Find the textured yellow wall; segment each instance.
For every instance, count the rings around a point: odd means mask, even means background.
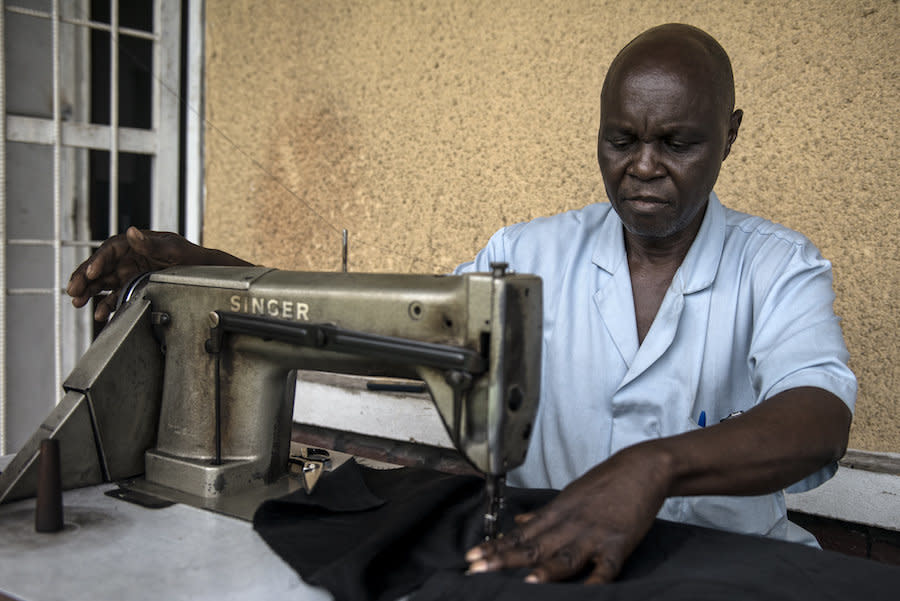
[[[296,269],[337,270],[340,263],[340,229],[349,229],[351,271],[442,272],[471,257],[500,226],[605,199],[595,156],[599,88],[607,66],[617,50],[645,28],[668,21],[692,23],[712,33],[730,53],[736,76],[738,105],[746,111],[741,133],[716,187],[725,205],[776,220],[807,234],[834,263],[837,306],[862,388],[850,445],[870,450],[900,451],[900,371],[897,354],[900,331],[900,261],[896,233],[900,227],[897,142],[900,9],[896,0],[836,1],[719,0],[714,2],[529,1],[311,1],[207,0],[207,186],[204,242],[267,265]]]

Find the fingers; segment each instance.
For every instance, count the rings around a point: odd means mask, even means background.
[[[530,540],[513,544],[476,547],[465,556],[470,563],[469,573],[477,573],[505,569],[528,567],[534,568],[525,578],[526,582],[537,583],[563,581],[571,579],[590,570],[584,584],[599,584],[612,582],[618,575],[625,558],[620,549],[614,547],[598,549],[589,546],[580,540],[554,549],[549,545],[538,540]]]
[[[216,264],[208,254],[208,250],[191,243],[181,235],[172,232],[144,231],[132,226],[126,231],[125,236],[134,255],[141,258],[146,270],[154,270],[179,265],[204,264]]]
[[[516,552],[516,554],[522,551],[533,553],[540,550],[533,549],[530,541],[539,540],[539,536],[549,529],[553,528],[557,520],[556,514],[546,508],[542,513],[527,513],[514,516],[517,527],[506,533],[496,540],[486,542],[470,550],[466,556],[469,561]],[[504,565],[503,567],[513,567]]]
[[[523,514],[517,514],[514,518],[515,523],[520,525],[525,524],[534,519],[535,515],[534,513],[525,513]]]
[[[585,581],[585,584],[606,584],[612,582],[618,575],[621,570],[621,562],[618,562],[610,556],[606,555],[594,558],[594,568],[591,573]]]
[[[65,291],[76,300],[72,302],[77,306],[83,306],[89,298],[101,290],[97,288],[96,282],[103,278],[115,272],[117,264],[121,258],[130,248],[125,236],[119,235],[106,240],[98,249],[73,272]],[[109,282],[107,278],[104,282]]]
[[[471,550],[466,555],[466,560],[470,562],[469,573],[476,573],[508,568],[528,567],[548,555],[547,551],[541,547],[540,542],[512,542],[506,537],[500,541],[496,541],[482,545]]]
[[[105,290],[116,292],[141,269],[140,265],[147,262],[143,258],[151,249],[148,237],[136,227],[130,227],[125,234],[121,234],[108,239],[86,260],[73,272],[65,290],[72,298],[72,302],[75,307],[83,307],[93,298]],[[114,309],[118,295],[113,294],[100,300],[95,310],[95,320],[104,322]]]
[[[154,244],[150,236],[134,226],[130,226],[125,233],[125,237],[131,250],[135,251],[138,255],[150,257],[154,257],[155,251]],[[151,234],[156,233],[151,231]]]
[[[499,539],[485,543],[470,550],[466,555],[466,559],[470,564],[469,571],[473,573],[509,568],[528,567],[541,564],[553,556],[570,540],[574,540],[577,534],[555,512],[545,511],[539,514],[530,513],[516,516],[518,526]]]
[[[533,582],[560,580],[588,574],[588,583],[609,582],[616,578],[625,561],[647,533],[666,497],[670,482],[667,471],[658,469],[651,447],[637,445],[616,454],[568,485],[548,504],[535,512],[515,517],[517,526],[502,539],[481,545],[470,551],[466,558],[470,563],[470,572],[490,571],[505,568],[528,567],[532,570],[527,579]]]
[[[95,321],[104,322],[108,320],[110,315],[115,309],[118,297],[118,293],[111,293],[100,300],[97,304],[94,315]]]
[[[122,283],[121,277],[117,273],[103,275],[98,279],[89,281],[84,279],[80,280],[80,290],[78,295],[72,294],[73,285],[74,279],[70,284],[66,291],[73,296],[72,303],[77,307],[82,307],[92,298],[107,290],[116,290],[121,287]]]
[[[73,303],[76,307],[80,307],[84,305],[90,297],[84,293],[88,281],[85,274],[89,260],[82,263],[71,275],[66,288],[66,293],[73,297]]]
[[[545,559],[525,578],[526,582],[547,582],[565,580],[570,578],[582,571],[589,561],[588,554],[574,546],[566,546],[559,549],[550,557]]]
[[[616,549],[607,549],[591,554],[589,549],[574,545],[561,548],[551,557],[537,567],[526,577],[524,581],[535,583],[560,581],[567,580],[584,573],[588,567],[592,566],[589,574],[583,583],[587,585],[606,584],[614,581],[619,574],[625,558]]]
[[[578,497],[562,493],[555,500],[540,510],[515,516],[516,526],[502,538],[479,545],[466,554],[470,574],[510,568],[530,568],[526,582],[552,582],[587,576],[586,584],[612,582],[618,575],[625,560],[647,530],[632,522],[598,510]],[[655,512],[647,518],[652,523]]]
[[[125,233],[109,238],[85,261],[73,272],[65,290],[72,298],[74,307],[83,307],[92,298],[106,289],[116,293],[128,282],[141,273],[160,269],[180,264],[204,264],[211,261],[208,251],[191,243],[178,234],[167,232],[144,231],[132,226]],[[104,321],[115,308],[117,293],[98,301],[94,319]],[[232,261],[223,264],[248,264],[224,253],[218,254]]]
[[[89,280],[96,280],[106,275],[114,273],[117,269],[124,256],[128,254],[131,248],[126,235],[121,234],[106,240],[83,265],[85,265],[84,275]]]

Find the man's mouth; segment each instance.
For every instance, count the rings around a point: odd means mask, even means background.
[[[660,203],[663,204],[668,202],[661,197],[650,195],[646,195],[637,194],[633,195],[629,195],[625,196],[625,201],[650,202]]]
[[[648,212],[657,211],[661,208],[669,204],[667,201],[658,197],[646,196],[632,196],[624,199],[627,204],[634,210],[640,212]]]

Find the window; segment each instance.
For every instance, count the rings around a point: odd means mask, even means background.
[[[199,184],[186,198],[184,180],[187,117],[196,125],[196,115],[186,108],[200,103],[183,99],[187,90],[195,90],[198,69],[189,69],[183,51],[182,18],[192,31],[197,30],[203,5],[197,1],[183,4],[175,0],[6,0],[0,13],[0,116],[0,210],[0,432],[0,454],[16,452],[62,396],[62,382],[93,338],[91,310],[75,311],[64,293],[68,275],[102,240],[131,226],[185,232],[184,222],[195,222],[199,207]],[[186,143],[198,156],[198,135]]]

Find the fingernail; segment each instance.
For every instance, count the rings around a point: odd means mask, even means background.
[[[90,279],[91,279],[95,278],[97,274],[94,272],[96,271],[94,263],[91,263],[86,267],[85,271],[85,275]]]
[[[486,572],[488,568],[487,562],[483,560],[478,560],[471,564],[469,567],[468,573],[477,573]]]
[[[472,562],[481,559],[483,556],[483,552],[480,548],[476,547],[469,550],[465,555],[465,561]]]
[[[539,578],[535,575],[534,574],[530,574],[523,580],[527,583],[538,583],[540,582]]]

